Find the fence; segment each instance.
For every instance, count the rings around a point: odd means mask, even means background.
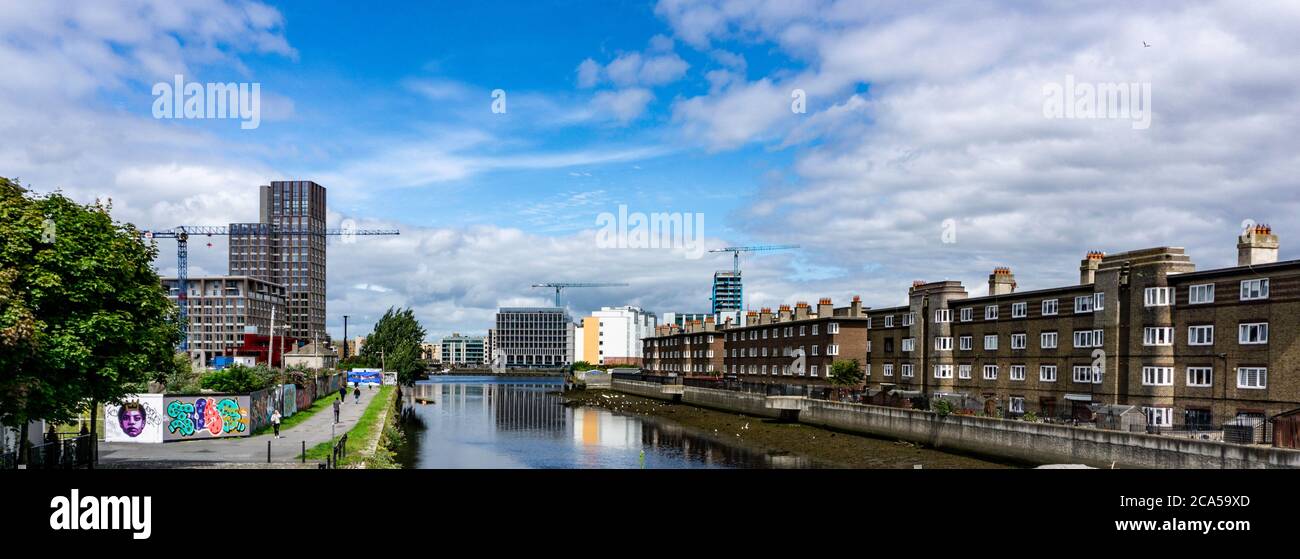
[[[89,468],[94,466],[97,449],[97,443],[96,436],[92,434],[60,433],[57,440],[37,445],[30,446],[27,458],[27,469],[72,469],[85,467]]]
[[[683,377],[662,375],[656,375],[637,373],[611,373],[611,377],[614,379],[636,381],[646,382],[660,384],[683,384]]]
[[[346,443],[347,445],[348,434],[344,433],[334,445],[330,453],[327,457],[325,468],[338,468],[341,460],[346,459],[347,454]]]

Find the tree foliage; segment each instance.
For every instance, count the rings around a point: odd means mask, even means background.
[[[232,365],[222,369],[209,372],[203,375],[201,381],[202,388],[222,393],[248,393],[274,386],[279,376],[278,372],[263,365],[252,367],[240,365]]]
[[[151,264],[158,248],[145,244],[134,225],[115,223],[110,216],[111,204],[78,204],[61,194],[33,195],[9,179],[0,178],[0,396],[0,418],[12,424],[37,419],[65,422],[77,416],[90,402],[113,402],[172,367],[174,350],[180,339],[178,310],[168,299]]]
[[[832,385],[840,387],[849,387],[856,386],[862,382],[864,375],[859,362],[856,358],[851,360],[837,360],[832,363],[828,379]]]
[[[396,371],[399,383],[408,384],[417,379],[425,370],[425,364],[421,358],[420,347],[427,333],[416,319],[412,309],[395,309],[390,307],[376,324],[373,332],[367,336],[360,354],[372,366],[381,365],[390,371]]]

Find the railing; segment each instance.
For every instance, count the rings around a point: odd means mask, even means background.
[[[1209,423],[1193,423],[1189,424],[1155,425],[1128,425],[1128,431],[1132,432],[1191,438],[1216,438],[1221,437],[1223,428]]]
[[[636,373],[611,373],[612,380],[621,380],[636,381],[663,384],[683,384],[683,377],[679,376],[656,375]]]
[[[331,454],[327,457],[326,468],[338,468],[341,461],[346,459],[347,454],[346,447],[348,436],[345,432],[335,444],[332,449]]]
[[[93,467],[97,451],[97,441],[95,436],[90,434],[83,435],[75,434],[59,434],[60,440],[30,446],[27,459],[27,469],[74,469],[84,467],[88,468]]]

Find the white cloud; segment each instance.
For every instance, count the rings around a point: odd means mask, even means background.
[[[611,115],[618,121],[624,123],[636,119],[644,113],[649,103],[654,99],[654,95],[647,89],[639,88],[632,88],[615,91],[602,91],[595,94],[592,101],[597,110]]]

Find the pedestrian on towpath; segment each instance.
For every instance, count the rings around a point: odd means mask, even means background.
[[[340,413],[340,405],[342,401],[342,398],[334,401],[333,404],[334,422],[335,424],[339,423]]]
[[[271,417],[271,421],[274,431],[274,435],[276,439],[280,438],[281,415],[279,411],[275,409]]]
[[[359,400],[361,393],[359,389],[359,383],[354,389],[354,403],[359,404]]]
[[[346,383],[345,383],[339,387],[339,394],[340,400],[345,400],[346,398]]]

